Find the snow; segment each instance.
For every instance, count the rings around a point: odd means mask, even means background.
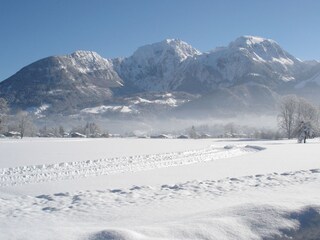
[[[91,176],[107,175],[126,172],[133,172],[154,169],[191,164],[196,163],[210,161],[217,159],[227,158],[233,156],[238,156],[249,152],[253,152],[263,150],[263,148],[251,145],[228,148],[222,148],[211,146],[207,148],[199,150],[171,153],[124,157],[91,160],[71,162],[64,162],[53,164],[46,164],[6,168],[2,168],[0,172],[0,186],[18,185],[31,183],[35,183],[68,179],[81,178]]]
[[[41,106],[37,107],[32,107],[27,109],[28,112],[32,112],[33,114],[39,118],[44,117],[44,116],[45,115],[41,114],[50,108],[50,105],[48,104],[42,104]]]
[[[177,99],[171,94],[169,93],[161,95],[161,94],[158,95],[158,99],[153,100],[149,100],[142,98],[139,97],[132,101],[130,102],[136,105],[143,103],[146,104],[163,105],[166,105],[170,107],[176,107],[180,105],[187,100],[183,99]]]
[[[253,36],[249,36],[247,35],[243,37],[246,39],[246,43],[249,44],[259,44],[265,41],[267,41],[274,42],[274,41],[270,39],[266,39],[261,37]]]
[[[280,57],[278,58],[272,58],[272,61],[282,63],[280,64],[287,65],[293,65],[294,63],[291,59],[287,58]]]
[[[120,85],[118,86],[122,86],[123,88],[124,84],[119,81],[115,81]]]
[[[125,113],[132,112],[133,111],[130,107],[124,106],[123,106],[120,111],[120,112]]]
[[[253,58],[252,59],[257,62],[261,63],[265,63],[266,61],[261,57],[257,54],[255,53],[253,53]]]
[[[273,40],[258,37],[248,36],[243,36],[230,43],[226,48],[218,48],[208,53],[204,53],[195,57],[185,60],[180,66],[176,75],[176,86],[183,86],[185,79],[189,79],[192,75],[192,81],[197,81],[213,88],[228,87],[235,85],[239,79],[244,79],[246,75],[253,71],[261,76],[260,80],[263,80],[267,87],[270,83],[269,79],[273,79],[275,81],[290,81],[295,79],[296,74],[300,67],[302,68],[302,62],[297,59],[285,51]],[[213,77],[211,72],[219,72]]]
[[[174,152],[180,152],[186,150],[186,142],[181,140],[173,139],[162,140],[154,139],[114,138],[93,139],[53,138],[34,138],[12,139],[0,139],[0,168],[15,167],[29,165],[37,165],[55,163],[94,160],[104,158],[112,158],[134,156],[138,155],[159,154]],[[213,143],[210,140],[200,140],[194,141],[188,141],[187,150],[195,150],[208,147]]]
[[[178,39],[166,39],[163,41],[146,45],[138,48],[131,57],[125,59],[122,63],[122,68],[126,69],[123,73],[126,79],[132,82],[141,89],[153,91],[169,91],[173,83],[174,85],[174,76],[177,69],[184,60],[201,54],[201,52],[184,42]]]
[[[172,98],[167,98],[169,99],[159,100],[155,100],[154,103],[158,104],[167,105],[173,107],[174,107],[178,106],[177,101],[176,99]]]
[[[263,44],[264,42],[268,42],[272,44],[276,44],[276,42],[274,40],[260,37],[256,36],[250,36],[246,35],[238,38],[230,44],[230,46],[235,47],[245,47],[259,44]]]
[[[91,72],[94,70],[102,69],[107,68],[109,68],[113,65],[107,59],[103,59],[98,53],[91,51],[78,50],[71,54],[64,57],[71,59],[69,60],[71,60],[73,64],[80,72],[85,73]]]
[[[294,141],[253,141],[237,139],[88,139],[0,139],[0,239],[132,239],[283,239],[305,234],[317,233],[319,225],[320,207],[320,184],[319,139],[309,140],[307,144],[298,144]]]
[[[286,82],[294,80],[295,78],[291,76],[281,76],[281,79]]]
[[[52,95],[57,94],[61,94],[59,93],[66,91],[62,89],[57,89],[53,90],[48,91],[47,95],[48,94]]]
[[[100,114],[107,112],[113,112],[130,113],[135,112],[137,111],[133,109],[129,106],[108,106],[102,105],[100,106],[99,106],[91,108],[86,108],[81,110],[82,113]]]
[[[172,50],[174,50],[174,54],[178,57],[180,61],[182,61],[189,57],[195,56],[196,55],[200,55],[201,53],[185,42],[178,39],[166,39],[162,41],[157,43],[156,43],[143,46],[137,49],[133,55],[133,58],[141,64],[145,61],[149,59],[154,59],[154,60],[159,62],[163,61],[164,58],[166,58],[168,53]]]
[[[70,77],[72,75],[73,81],[77,81],[78,77],[73,76],[74,69],[83,74],[94,74],[98,72],[103,72],[103,76],[104,78],[110,86],[123,86],[122,80],[114,70],[113,61],[109,59],[105,59],[97,53],[92,51],[88,51],[78,50],[71,54],[63,56],[57,58],[61,65],[62,66],[66,66],[66,73],[70,72]]]
[[[250,73],[247,75],[255,76],[253,77],[258,77],[262,75],[258,73]]]
[[[135,114],[147,111],[150,111],[150,109],[157,109],[157,111],[160,111],[160,108],[164,109],[177,107],[188,101],[188,97],[180,96],[176,96],[172,94],[166,93],[164,94],[152,94],[152,96],[149,96],[148,99],[140,97],[133,97],[123,98],[121,102],[110,105],[102,105],[95,107],[82,109],[80,113],[91,114],[117,113],[131,114]]]
[[[132,101],[133,104],[146,103],[150,104],[151,102],[152,104],[152,101],[139,97],[137,97],[137,100]]]

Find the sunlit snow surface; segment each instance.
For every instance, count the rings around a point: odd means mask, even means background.
[[[193,140],[187,139],[41,139],[0,139],[0,239],[147,239],[319,239],[320,233],[320,161],[318,157],[320,152],[320,140],[314,139],[305,144],[298,144],[294,141],[258,141],[218,139]]]

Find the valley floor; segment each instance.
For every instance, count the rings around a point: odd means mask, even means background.
[[[96,240],[119,239],[292,239],[320,239],[320,146],[320,139],[314,139],[305,144],[298,144],[294,141],[254,141],[235,139],[205,139],[201,140],[181,139],[43,139],[0,139],[0,239],[91,239]]]

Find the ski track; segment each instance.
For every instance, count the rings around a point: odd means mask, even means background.
[[[264,148],[256,146],[245,145],[239,146],[228,145],[224,147],[219,147],[211,146],[207,148],[199,150],[148,155],[141,155],[126,157],[111,158],[73,162],[66,162],[54,164],[50,164],[14,167],[0,169],[0,187],[26,184],[33,183],[37,183],[53,181],[80,178],[91,176],[107,175],[126,172],[133,172],[168,167],[184,165],[238,156],[251,152],[255,152],[263,150]]]
[[[0,215],[4,217],[19,219],[20,217],[37,218],[50,215],[63,218],[69,216],[76,219],[81,216],[90,213],[93,217],[105,214],[109,216],[125,207],[136,207],[150,205],[154,203],[167,205],[168,201],[182,201],[188,199],[214,199],[232,192],[241,192],[250,190],[275,188],[320,181],[320,169],[311,169],[290,172],[261,174],[239,177],[229,177],[217,180],[196,180],[173,184],[164,184],[160,186],[134,186],[127,188],[92,190],[69,192],[60,192],[52,194],[44,194],[36,196],[20,196],[0,194]],[[227,146],[219,148],[212,146],[210,148],[194,151],[127,157],[107,159],[46,165],[40,165],[0,169],[2,186],[67,179],[71,178],[130,171],[137,171],[163,167],[182,165],[241,155],[250,152],[256,152],[264,149],[253,146]],[[116,167],[111,165],[116,163]]]
[[[205,198],[214,199],[232,192],[245,191],[252,189],[262,189],[291,186],[290,185],[302,184],[319,181],[320,179],[320,169],[312,169],[289,172],[246,176],[235,178],[226,178],[218,180],[210,180],[200,181],[196,180],[172,185],[163,185],[158,187],[142,186],[133,186],[128,189],[109,189],[93,191],[81,191],[72,193],[66,192],[62,192],[53,194],[33,196],[19,196],[5,195],[0,198],[0,214],[4,217],[15,218],[24,216],[33,217],[40,217],[44,214],[53,214],[56,216],[64,216],[69,215],[78,216],[90,212],[99,215],[103,212],[107,214],[114,209],[121,209],[126,206],[144,206],[155,202],[165,204],[171,200],[182,200],[198,198]]]

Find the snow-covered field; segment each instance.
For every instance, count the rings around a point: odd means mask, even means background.
[[[172,239],[320,239],[320,139],[309,140],[307,144],[298,144],[294,141],[255,141],[227,139],[204,139],[200,140],[180,139],[45,139],[0,139],[0,239],[77,239],[81,240]]]

